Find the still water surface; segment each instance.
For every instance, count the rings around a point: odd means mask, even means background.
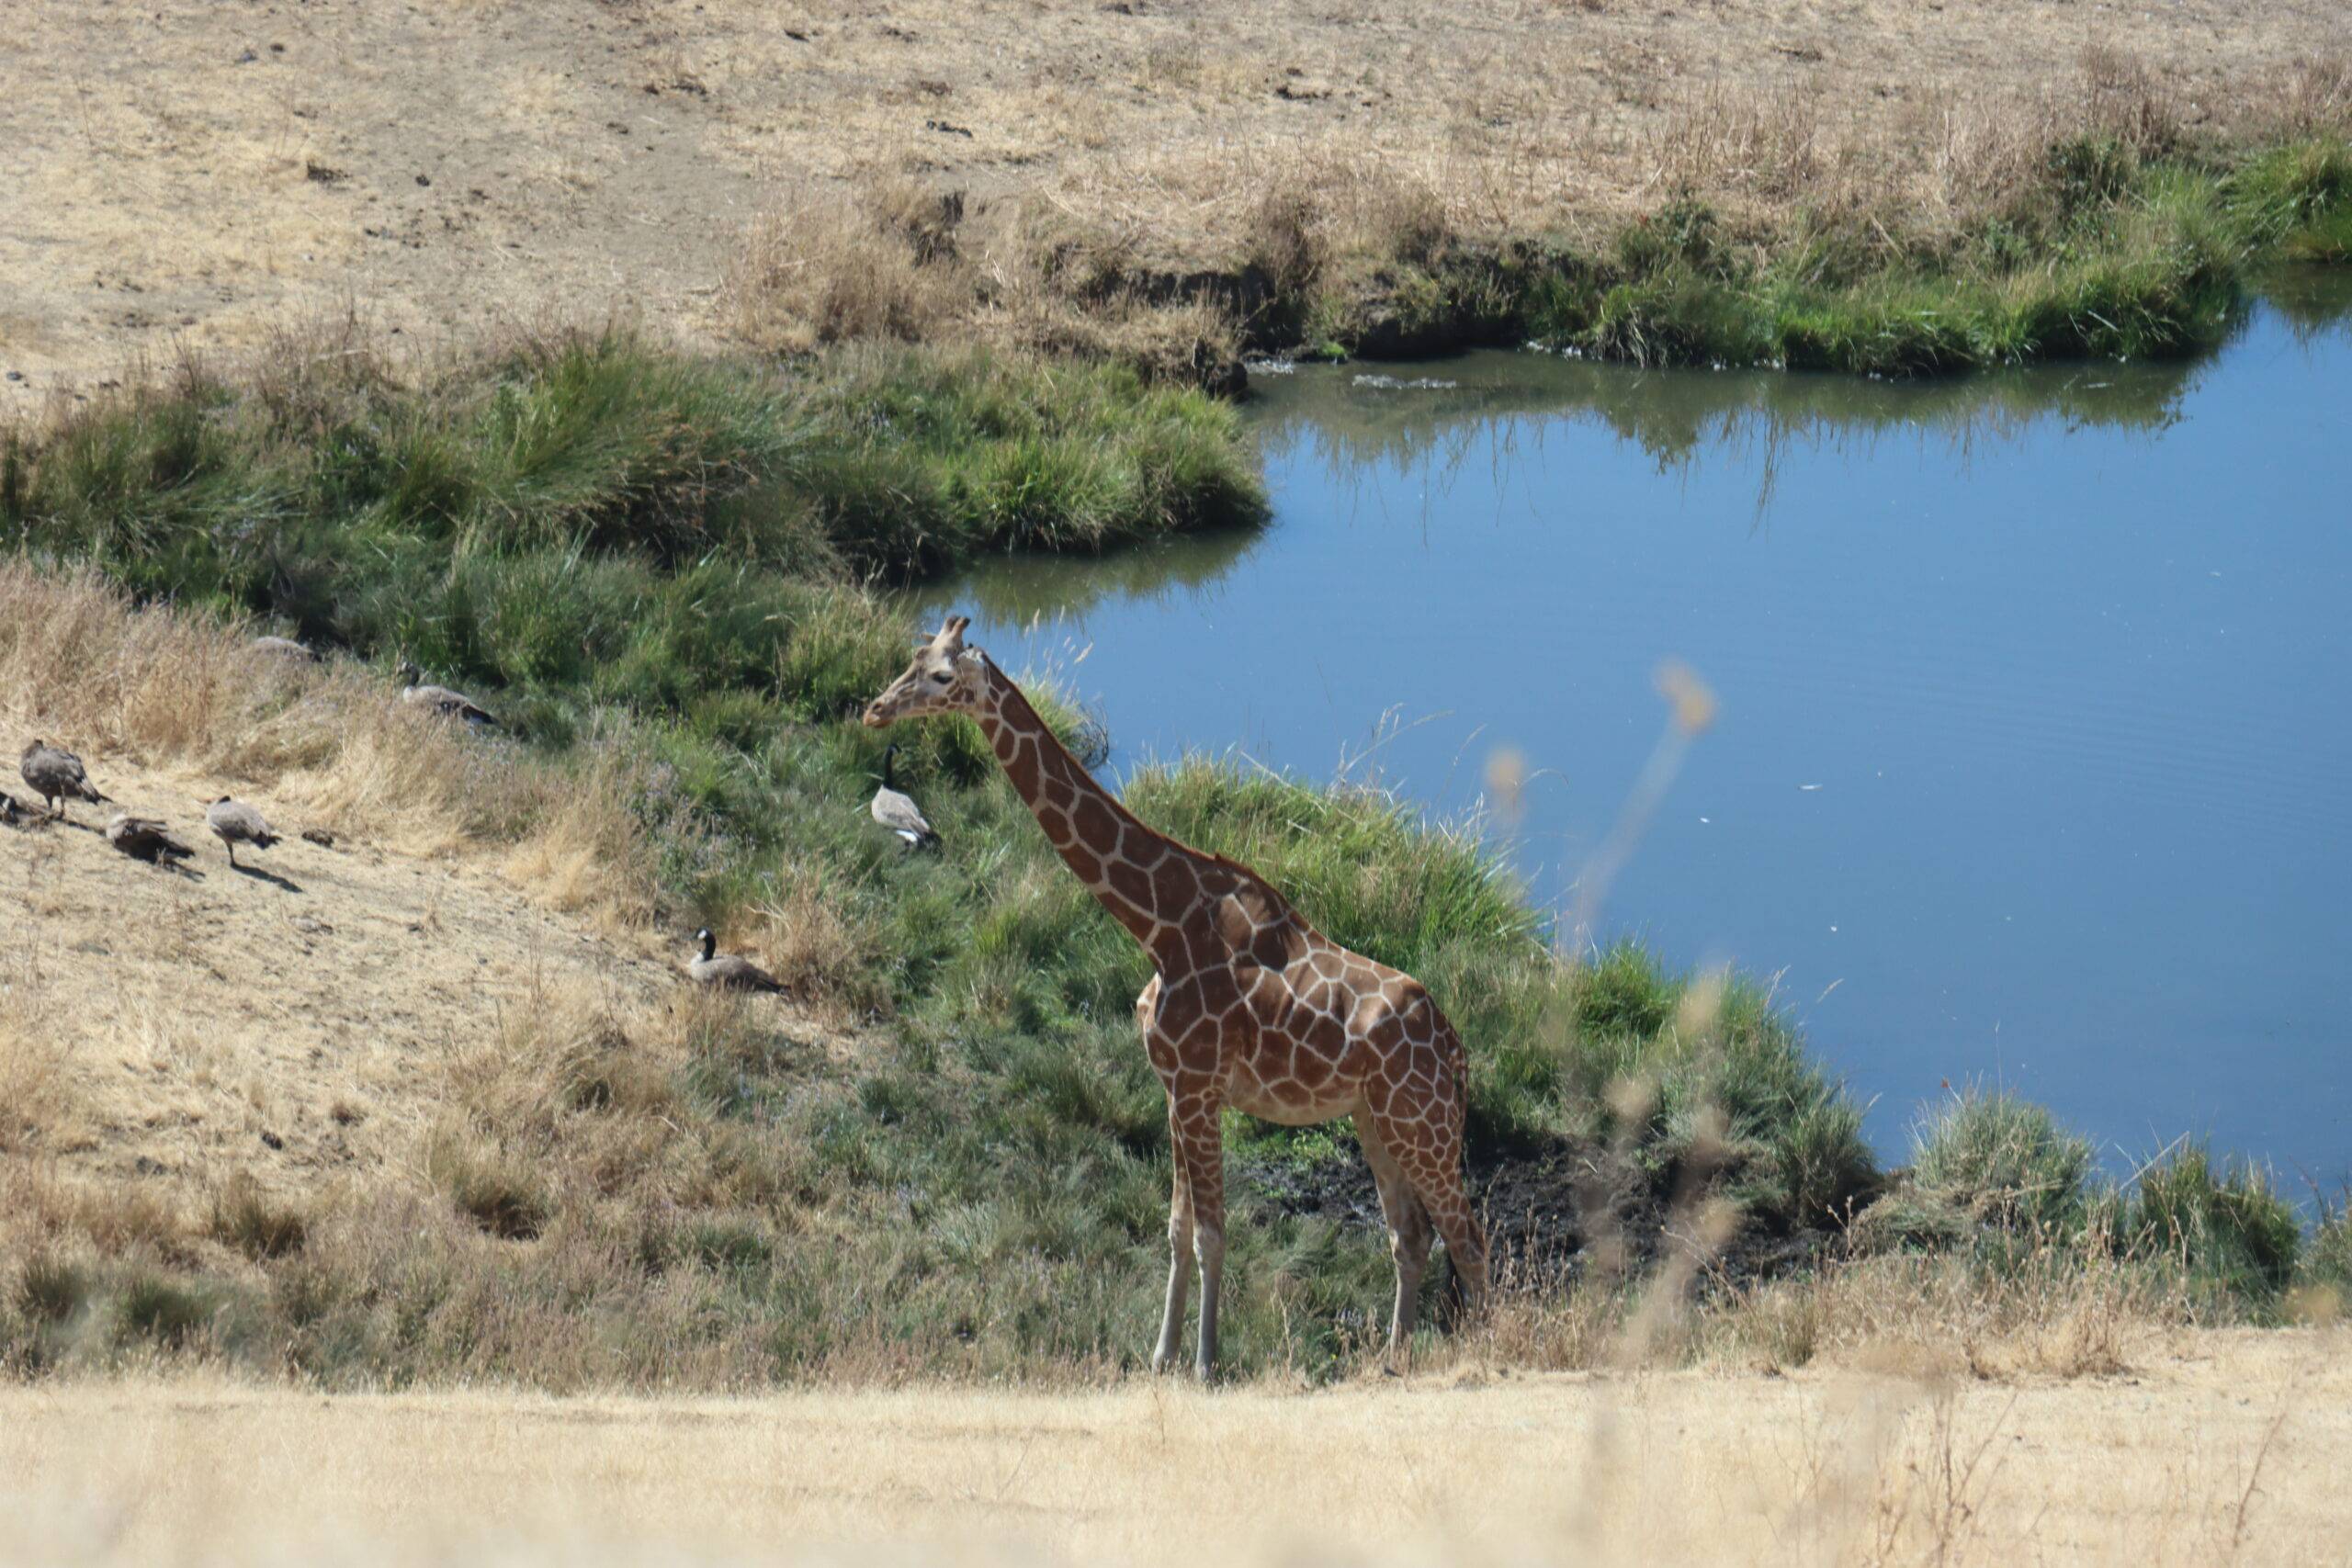
[[[2227,348],[2197,365],[2073,365],[1912,385],[1769,372],[1647,372],[1498,352],[1368,377],[1360,366],[1260,376],[1254,402],[1276,513],[1265,530],[1091,561],[996,561],[925,606],[960,605],[1001,664],[1054,670],[1109,723],[1116,769],[1192,747],[1321,778],[1369,749],[1358,770],[1442,812],[1474,808],[1496,748],[1515,748],[1538,773],[1504,838],[1539,900],[1565,909],[1661,730],[1660,661],[1683,660],[1716,691],[1722,705],[1600,909],[1599,934],[1640,936],[1679,964],[1728,962],[1770,976],[1819,1051],[1872,1103],[1871,1135],[1900,1156],[1913,1115],[1946,1084],[2006,1083],[2053,1106],[2122,1168],[2185,1132],[2333,1184],[2352,1171],[2352,284],[2327,276],[2283,279]]]

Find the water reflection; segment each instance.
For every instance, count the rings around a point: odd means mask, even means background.
[[[1507,447],[1532,424],[1570,417],[1588,417],[1654,459],[1659,473],[1669,473],[1709,451],[1759,454],[1766,463],[1792,443],[1852,451],[1893,432],[1909,439],[1927,433],[1964,452],[2010,440],[2036,421],[2053,420],[2067,425],[2158,430],[2172,423],[2199,367],[2180,364],[2069,366],[1904,383],[1834,375],[1753,370],[1646,371],[1532,354],[1495,351],[1462,356],[1423,386],[1374,375],[1311,371],[1262,378],[1258,405],[1269,445],[1280,450],[1302,443],[1335,475],[1374,465],[1446,467],[1491,442]]]
[[[1042,617],[1080,616],[1101,603],[1155,602],[1174,594],[1204,590],[1230,571],[1264,536],[1261,529],[1234,528],[1113,550],[1094,558],[1010,553],[977,562],[954,586],[951,598],[964,611],[993,623],[1022,625]],[[943,603],[935,590],[915,594],[914,604],[928,606]]]

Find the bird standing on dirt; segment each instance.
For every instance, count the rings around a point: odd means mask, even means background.
[[[445,716],[460,718],[472,726],[497,727],[499,721],[490,712],[463,694],[437,684],[422,683],[422,671],[412,661],[401,664],[399,675],[404,683],[401,697],[401,703]]]
[[[194,850],[172,836],[165,822],[120,813],[110,820],[105,831],[107,841],[122,853],[153,864],[162,864],[167,860],[183,860],[194,857]]]
[[[63,817],[62,799],[79,799],[94,804],[110,801],[89,783],[82,761],[73,753],[48,745],[36,737],[20,755],[20,774],[32,788],[43,796],[52,818]]]
[[[760,965],[738,954],[716,954],[714,933],[707,927],[695,933],[701,951],[686,966],[686,973],[694,981],[707,987],[763,993],[782,993],[787,988]]]
[[[206,816],[208,826],[225,844],[232,868],[236,865],[235,848],[241,841],[261,850],[271,849],[279,839],[255,807],[224,795],[208,805]]]
[[[881,784],[872,800],[869,810],[874,819],[898,835],[910,848],[918,849],[937,845],[940,839],[912,798],[894,786],[893,767],[897,746],[894,742],[886,750]]]

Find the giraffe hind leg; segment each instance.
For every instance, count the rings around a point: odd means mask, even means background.
[[[1392,1361],[1402,1359],[1408,1352],[1419,1293],[1430,1247],[1432,1231],[1430,1214],[1400,1165],[1363,1111],[1355,1117],[1359,1139],[1375,1180],[1396,1273],[1396,1288],[1387,1351]]]
[[[1482,1308],[1488,1292],[1487,1245],[1482,1226],[1469,1201],[1463,1175],[1462,1143],[1458,1128],[1434,1126],[1426,1121],[1402,1122],[1393,1117],[1372,1117],[1375,1132],[1395,1156],[1446,1249],[1448,1260],[1471,1312]]]

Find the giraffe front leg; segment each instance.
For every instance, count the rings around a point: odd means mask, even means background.
[[[1192,1242],[1197,1260],[1201,1292],[1196,1371],[1204,1384],[1215,1381],[1218,1345],[1218,1318],[1224,1244],[1221,1126],[1219,1099],[1204,1079],[1199,1087],[1171,1096],[1171,1126],[1178,1137],[1178,1157],[1183,1164],[1192,1213]]]
[[[1180,1353],[1191,1271],[1194,1266],[1194,1222],[1186,1167],[1176,1128],[1175,1101],[1171,1091],[1170,1105],[1171,1163],[1173,1169],[1170,1210],[1168,1231],[1171,1258],[1162,1323],[1151,1365],[1155,1373],[1163,1372],[1177,1362]]]

